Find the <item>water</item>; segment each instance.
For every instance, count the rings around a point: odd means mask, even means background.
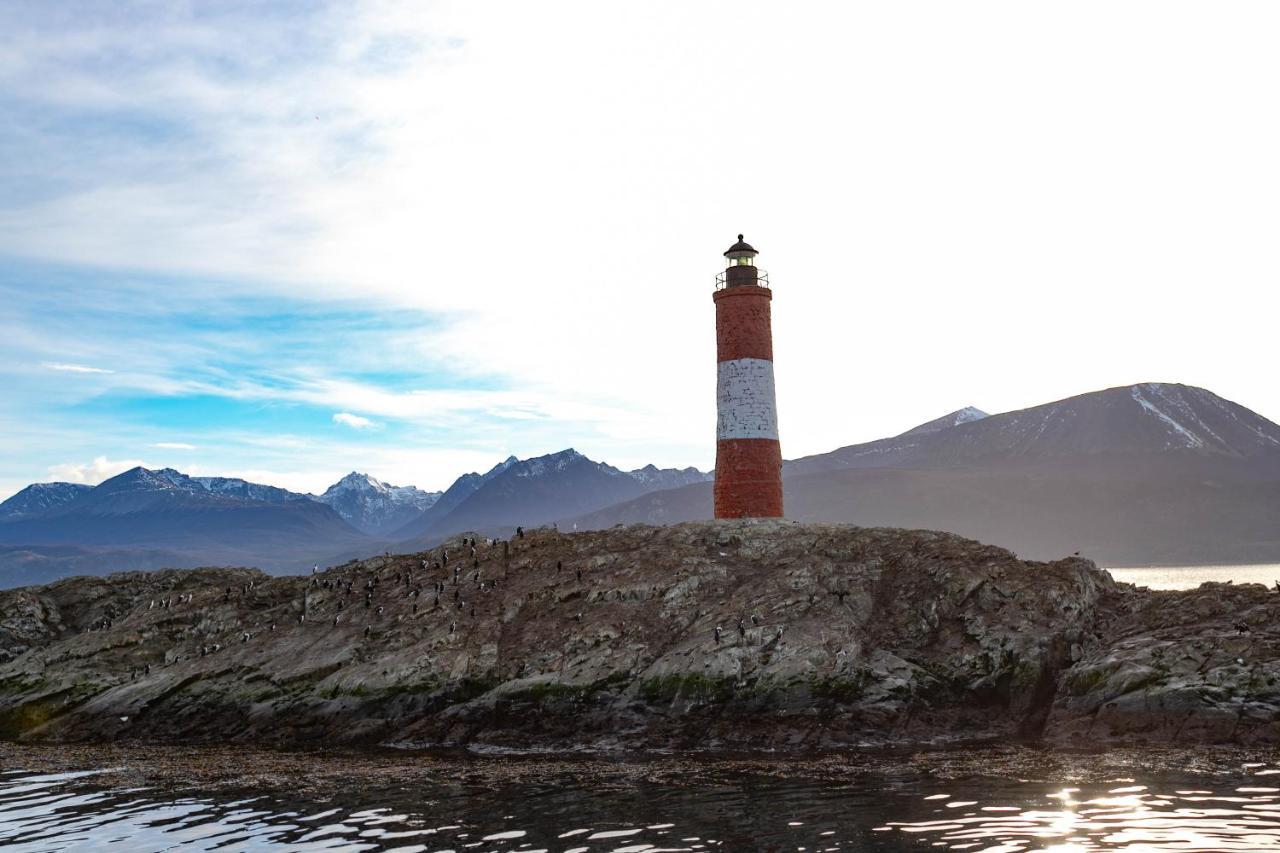
[[[1280,564],[1260,564],[1255,565],[1160,567],[1134,568],[1112,568],[1108,570],[1117,581],[1163,590],[1194,588],[1205,582],[1260,583],[1271,589],[1280,577]]]
[[[775,759],[725,765],[691,759],[607,765],[589,762],[523,769],[518,759],[488,762],[483,785],[471,781],[472,765],[434,766],[432,782],[397,775],[394,766],[380,766],[372,777],[310,793],[246,789],[232,780],[199,779],[194,790],[170,791],[176,780],[142,786],[106,770],[52,773],[15,769],[0,774],[0,845],[7,851],[92,850],[260,850],[553,851],[557,853],[690,851],[959,850],[985,851],[1198,850],[1280,850],[1280,765],[1230,752],[1140,753],[1068,756],[1006,749],[874,760],[837,756],[809,762]],[[296,778],[303,789],[308,759],[300,759]],[[508,765],[515,773],[492,772]]]

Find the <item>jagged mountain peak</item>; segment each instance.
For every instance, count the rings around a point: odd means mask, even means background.
[[[313,499],[330,506],[347,521],[363,532],[373,535],[383,535],[398,528],[432,506],[441,496],[441,492],[426,492],[414,486],[396,486],[386,483],[367,473],[352,471],[333,484],[320,495],[311,495]]]
[[[352,471],[327,488],[323,494],[327,495],[341,491],[357,490],[366,491],[386,492],[398,488],[381,481],[369,474],[356,471]]]
[[[582,463],[599,466],[610,471],[617,471],[604,463],[596,463],[572,448],[515,462],[508,467],[512,475],[518,477],[536,477],[543,476],[550,472],[561,471],[573,465]]]

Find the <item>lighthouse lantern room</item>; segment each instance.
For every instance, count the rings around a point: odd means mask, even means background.
[[[771,292],[766,274],[754,265],[758,252],[738,234],[738,241],[723,253],[729,265],[718,277],[714,296],[717,326],[717,454],[714,492],[715,518],[781,517],[783,513],[781,470],[782,464],[777,421],[771,333]]]

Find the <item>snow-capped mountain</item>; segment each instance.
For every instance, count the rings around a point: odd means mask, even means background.
[[[31,484],[0,504],[0,522],[13,521],[42,514],[71,502],[92,488],[88,485],[62,482]]]
[[[988,417],[987,413],[972,406],[968,406],[937,419],[924,423],[907,431],[901,435],[917,435],[934,432],[963,424],[981,420]]]
[[[311,496],[316,500],[330,506],[341,516],[359,530],[374,536],[381,536],[397,529],[436,503],[442,496],[442,492],[427,492],[412,486],[395,486],[381,482],[370,475],[353,471],[331,486],[323,494]]]

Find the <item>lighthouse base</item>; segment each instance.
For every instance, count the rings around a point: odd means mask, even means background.
[[[774,518],[783,516],[782,464],[780,442],[770,439],[724,439],[717,443],[716,473],[714,483],[714,511],[716,519],[745,518]]]

